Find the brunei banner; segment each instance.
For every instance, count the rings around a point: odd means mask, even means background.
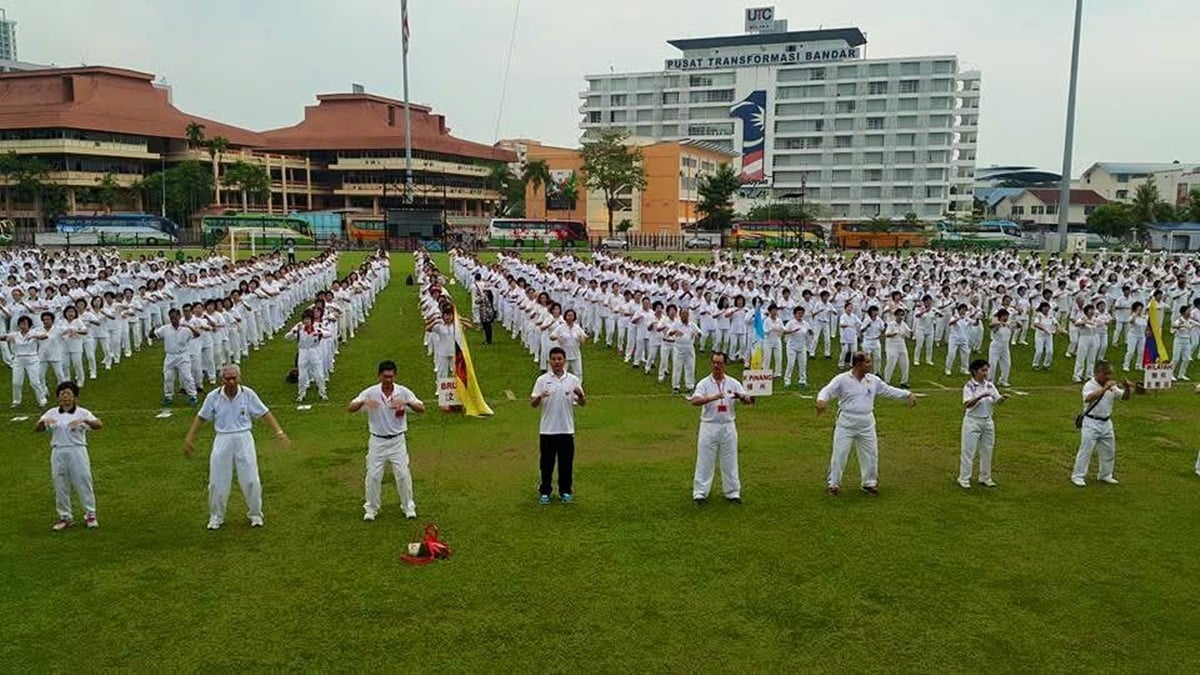
[[[460,318],[456,311],[455,318],[455,339],[454,378],[457,383],[457,396],[466,415],[474,417],[484,417],[493,415],[492,409],[487,405],[478,383],[473,366],[465,334],[463,330]]]
[[[1148,310],[1148,326],[1142,362],[1143,366],[1149,366],[1167,361],[1165,343],[1162,338],[1161,327],[1160,309],[1156,300],[1151,299]]]

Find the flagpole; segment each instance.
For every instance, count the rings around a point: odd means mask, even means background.
[[[409,94],[408,63],[407,59],[409,43],[409,28],[408,21],[407,0],[401,0],[402,18],[402,31],[403,47],[402,62],[405,134],[405,169],[406,175],[405,196],[404,203],[409,204],[413,203],[414,185],[412,166],[411,117]]]

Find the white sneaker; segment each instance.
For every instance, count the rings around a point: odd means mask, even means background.
[[[406,512],[405,514],[405,518],[409,520],[413,520],[416,519],[417,515],[415,511],[410,511],[412,512]]]
[[[250,526],[255,528],[264,527],[264,521],[262,517],[255,517],[253,516],[249,518]]]
[[[997,483],[993,480],[989,478],[990,479],[980,481],[980,485],[985,486],[983,487],[993,488],[997,487]]]
[[[963,489],[970,489],[971,487],[969,480],[959,480],[955,482],[957,482],[959,486]]]
[[[1100,482],[1112,485],[1119,485],[1119,481],[1115,477],[1110,476],[1104,477],[1099,478]]]
[[[368,522],[375,521],[377,515],[376,512],[370,511],[366,511],[363,516],[363,520]]]
[[[206,525],[206,529],[211,530],[218,530],[221,526],[221,522],[217,520],[210,519]]]
[[[1078,487],[1086,487],[1086,483],[1084,479],[1080,478],[1071,478],[1071,483]]]

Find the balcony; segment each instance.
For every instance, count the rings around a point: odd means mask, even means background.
[[[350,171],[401,171],[406,168],[404,157],[363,157],[357,158],[341,157],[327,167],[331,170]],[[491,171],[489,167],[476,165],[456,163],[417,158],[413,158],[412,167],[414,171],[420,171],[481,177],[487,177]]]
[[[113,142],[72,139],[30,139],[28,140],[0,140],[0,153],[14,152],[18,154],[61,154],[86,155],[135,159],[158,159],[160,155],[149,152],[146,144],[132,144]]]
[[[498,192],[488,189],[433,185],[417,183],[414,187],[414,195],[418,197],[431,198],[441,197],[444,193],[446,198],[482,200],[497,200],[501,197]],[[379,183],[346,183],[333,190],[333,194],[343,196],[384,196],[384,185]],[[388,183],[387,188],[388,195],[399,195],[403,193],[405,186],[401,183]]]

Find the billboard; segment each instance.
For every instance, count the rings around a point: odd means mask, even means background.
[[[754,90],[745,99],[732,105],[730,109],[730,117],[740,120],[742,128],[740,151],[741,155],[741,178],[743,182],[754,183],[763,181],[765,177],[765,138],[767,94],[766,90]]]
[[[571,211],[575,209],[579,190],[578,179],[576,173],[570,170],[550,170],[550,180],[545,186],[545,211],[555,210],[564,211]]]

